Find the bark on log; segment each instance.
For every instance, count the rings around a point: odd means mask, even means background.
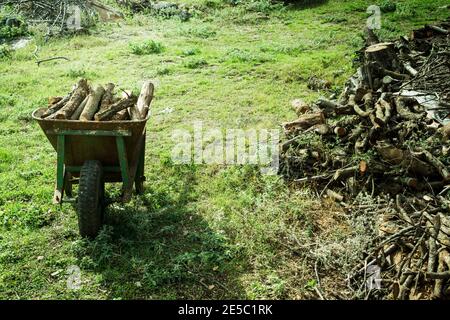
[[[80,117],[80,121],[89,121],[93,120],[94,114],[98,111],[100,102],[101,102],[103,94],[105,93],[105,89],[100,85],[98,85],[92,90],[88,96],[88,99],[83,111],[82,112]]]
[[[95,115],[95,120],[98,121],[104,121],[111,120],[112,117],[118,112],[123,110],[134,106],[138,99],[134,96],[130,96],[132,97],[122,99],[118,102],[114,104],[107,109],[100,113],[100,112]]]
[[[112,83],[108,83],[106,86],[105,91],[102,98],[99,110],[99,112],[103,112],[105,110],[111,105],[114,103],[114,91],[115,85]]]
[[[89,96],[87,96],[83,101],[77,108],[73,114],[71,115],[70,120],[79,120],[80,116],[84,109],[88,100]]]
[[[144,119],[147,115],[152,99],[153,99],[154,87],[153,83],[149,81],[146,81],[143,85],[140,94],[135,108],[130,108],[129,111],[132,120],[139,120]]]
[[[406,120],[410,120],[417,121],[423,117],[423,115],[416,114],[409,111],[407,107],[407,103],[409,99],[402,97],[398,97],[395,99],[396,109],[397,113],[404,119]]]
[[[421,176],[426,177],[434,176],[435,172],[434,168],[425,162],[418,159],[409,151],[400,149],[388,144],[379,143],[375,148],[384,160],[389,163],[393,165],[399,165],[410,172],[417,174]]]
[[[128,109],[126,109],[121,111],[120,111],[114,115],[111,119],[113,121],[122,121],[131,119],[129,115]]]
[[[336,126],[333,130],[333,131],[337,136],[342,137],[346,135],[347,134],[347,130],[343,127]]]
[[[396,63],[397,59],[397,56],[395,52],[394,43],[388,42],[379,43],[369,46],[365,51],[366,60],[370,62],[374,62],[378,66],[385,69],[392,70],[396,69],[397,65]]]
[[[432,225],[428,228],[429,230],[430,235],[429,242],[429,251],[427,268],[427,272],[433,272],[436,270],[437,252],[437,243],[436,241],[441,228],[441,222],[440,217],[439,215],[435,215],[433,219],[433,221],[429,221]]]
[[[441,129],[444,141],[445,143],[448,139],[449,141],[450,135],[450,123],[447,124]]]
[[[55,104],[59,102],[63,99],[63,97],[57,96],[55,97],[49,97],[48,100],[48,106],[50,107]]]
[[[326,192],[327,196],[334,201],[338,202],[342,202],[344,199],[344,197],[340,194],[330,189],[327,189]]]
[[[73,91],[67,95],[61,99],[61,100],[54,104],[50,107],[43,113],[42,118],[47,118],[54,114],[56,112],[60,110],[70,99],[72,95]]]
[[[306,113],[311,110],[310,106],[305,102],[301,99],[296,99],[291,102],[291,105],[297,116],[300,116]]]
[[[55,119],[70,119],[71,115],[74,113],[77,108],[83,101],[89,93],[89,88],[86,79],[81,79],[78,83],[76,88],[67,104],[62,108],[55,114]]]
[[[292,122],[284,123],[283,126],[285,130],[289,133],[294,132],[298,130],[305,130],[315,125],[320,124],[324,124],[325,122],[325,118],[323,112],[318,113],[306,114],[300,117],[296,120]]]

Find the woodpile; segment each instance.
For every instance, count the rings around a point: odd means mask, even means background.
[[[368,249],[365,259],[348,278],[349,287],[355,288],[358,297],[370,296],[366,284],[368,266],[379,266],[382,271],[382,296],[397,299],[417,299],[450,297],[450,123],[450,20],[439,26],[427,26],[393,42],[381,42],[372,31],[367,30],[367,44],[358,54],[359,70],[348,80],[340,97],[336,99],[321,99],[313,104],[307,104],[297,99],[292,102],[298,117],[295,121],[282,124],[287,138],[282,145],[280,173],[297,184],[313,186],[319,194],[339,204],[350,214],[380,215],[379,236]],[[383,206],[358,205],[358,196],[362,194],[371,196],[374,200],[383,197],[387,199]]]
[[[128,91],[124,91],[121,97],[116,97],[114,93],[115,84],[109,83],[104,87],[102,85],[90,86],[86,79],[80,79],[69,94],[63,97],[53,97],[49,98],[49,104],[47,110],[42,114],[42,118],[46,119],[65,120],[88,121],[112,121],[135,120],[141,120],[146,118],[153,98],[154,86],[150,81],[145,81],[143,85],[139,97]]]

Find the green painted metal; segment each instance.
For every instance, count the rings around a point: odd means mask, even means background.
[[[136,192],[140,194],[143,193],[143,181],[145,180],[144,173],[145,153],[145,142],[146,144],[145,131],[144,133],[144,137],[138,160],[138,164],[137,169],[135,180],[135,186]]]
[[[118,137],[131,136],[131,132],[127,130],[110,130],[112,131],[104,130],[61,130],[55,129],[53,130],[48,130],[47,129],[46,134],[51,135],[59,135],[92,136],[114,136]]]
[[[124,139],[122,136],[118,136],[117,138],[116,136],[116,141],[120,166],[123,184],[123,191],[124,191],[129,188],[130,184],[129,168],[125,144]]]
[[[61,203],[63,195],[64,181],[64,174],[65,140],[65,135],[58,135],[57,140],[57,175],[56,188],[54,198],[54,202],[59,203]]]

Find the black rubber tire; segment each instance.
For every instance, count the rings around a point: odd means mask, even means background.
[[[78,218],[79,232],[82,237],[95,238],[97,235],[103,223],[104,205],[104,188],[103,169],[101,163],[95,160],[87,160],[83,165],[81,169],[80,175],[78,195]]]

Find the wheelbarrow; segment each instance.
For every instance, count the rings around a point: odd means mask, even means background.
[[[148,118],[141,120],[96,122],[98,121],[48,120],[40,118],[46,109],[41,108],[34,111],[32,116],[38,123],[57,153],[56,183],[53,200],[57,204],[62,204],[66,194],[68,202],[76,202],[79,230],[82,237],[96,237],[103,223],[105,203],[105,182],[122,182],[121,203],[130,202],[134,183],[136,193],[143,193],[145,152],[145,128]],[[79,183],[77,199],[73,197],[72,185]]]

